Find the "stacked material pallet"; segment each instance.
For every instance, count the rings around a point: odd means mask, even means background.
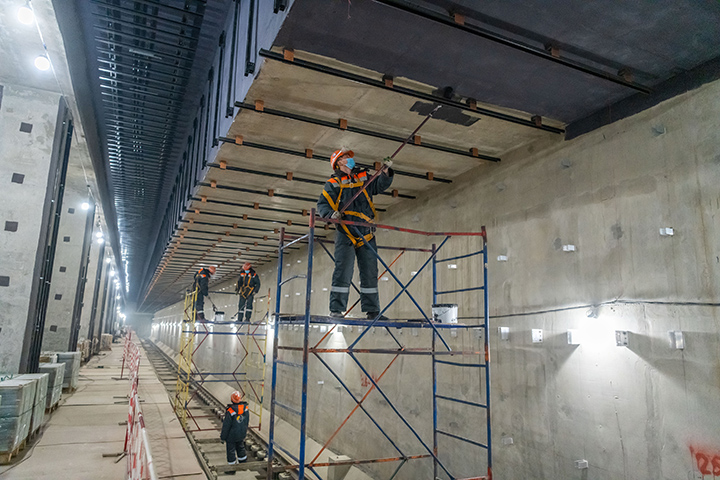
[[[110,351],[113,337],[111,334],[102,334],[101,337],[101,351]]]
[[[46,408],[50,409],[57,405],[61,397],[62,393],[64,374],[65,364],[61,363],[41,363],[38,370],[42,373],[48,373],[49,377],[46,401]]]
[[[81,361],[87,361],[90,356],[90,348],[91,344],[90,340],[83,339],[78,341],[77,349],[81,354]]]
[[[65,367],[63,384],[63,388],[68,389],[72,391],[76,389],[78,384],[80,364],[81,362],[81,352],[57,352],[58,359],[58,363],[64,363]]]
[[[32,412],[30,431],[31,434],[36,433],[43,424],[45,419],[45,411],[47,403],[48,388],[50,375],[47,373],[40,373],[36,374],[26,374],[15,377],[18,379],[24,379],[37,380],[37,385]]]
[[[0,394],[2,398],[0,405],[0,453],[9,459],[27,438],[29,434],[38,379],[22,379],[14,378],[0,382]]]
[[[57,354],[53,352],[42,352],[39,358],[39,362],[42,363],[57,363]]]

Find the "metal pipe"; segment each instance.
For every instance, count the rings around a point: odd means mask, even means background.
[[[460,440],[464,442],[472,444],[482,448],[488,448],[488,446],[483,444],[482,443],[471,440],[464,437],[440,430],[436,431],[440,434],[453,438]]]
[[[378,3],[454,28],[502,45],[573,69],[644,93],[651,93],[651,89],[640,84],[626,80],[618,75],[609,73],[573,60],[557,56],[553,56],[551,52],[534,47],[530,45],[470,24],[456,22],[453,17],[439,14],[428,9],[395,0],[374,0]]]
[[[330,163],[330,157],[313,153],[309,159],[305,150],[293,150],[282,147],[278,147],[245,140],[240,144],[236,143],[235,138],[222,137],[218,137],[218,141],[225,143],[229,143],[233,145],[280,153],[304,158],[308,160],[314,160],[326,162]],[[396,175],[428,180],[427,175],[409,172],[403,170],[393,169]],[[443,183],[452,183],[452,180],[434,176],[432,181]],[[374,169],[374,165],[366,164],[360,162],[356,162],[357,166],[370,169]]]
[[[436,398],[437,398],[457,403],[459,403],[471,406],[475,406],[475,407],[487,409],[487,405],[455,398],[442,395],[437,395]]]
[[[234,106],[250,111],[298,121],[310,124],[317,125],[381,139],[397,142],[402,142],[404,138],[394,135],[353,126],[341,127],[337,121],[328,121],[297,114],[264,107],[263,110],[257,110],[254,105],[237,101]],[[500,162],[501,158],[480,154],[475,158],[469,148],[467,151],[430,143],[422,142],[419,144],[410,144],[419,147],[461,156],[481,159],[494,162]]]
[[[338,220],[330,218],[318,217],[318,220],[328,223],[338,224],[343,223],[343,224],[362,227],[377,228],[390,230],[429,236],[445,236],[449,237],[456,236],[484,236],[485,232],[429,232],[393,226],[374,223],[359,222],[346,220]]]
[[[278,266],[275,307],[275,322],[273,334],[273,354],[272,371],[271,392],[270,421],[268,437],[267,471],[266,480],[273,480],[273,462],[275,442],[274,440],[275,426],[275,420],[277,372],[279,325],[278,317],[281,305],[282,272],[283,268],[283,250],[285,229],[281,227],[278,250]]]
[[[462,289],[451,290],[445,291],[441,291],[437,292],[438,295],[445,294],[456,293],[469,291],[484,290],[484,286],[480,286],[478,287],[474,287]]]
[[[308,395],[308,364],[309,336],[311,312],[312,284],[312,275],[314,242],[315,214],[314,207],[311,211],[308,238],[308,248],[306,294],[305,307],[305,326],[303,342],[303,362],[302,385],[302,410],[300,425],[300,439],[298,480],[304,480],[305,476],[305,459],[307,435],[306,430]]]
[[[456,256],[443,259],[439,259],[435,262],[440,263],[441,263],[454,260],[461,259],[483,254],[483,250],[479,250],[479,251],[464,255]]]
[[[484,335],[485,363],[485,380],[486,390],[485,388],[486,397],[485,401],[487,406],[486,413],[487,446],[488,458],[488,478],[492,480],[492,436],[491,419],[490,372],[489,325],[489,306],[488,279],[487,235],[485,225],[480,228],[483,233],[483,286],[484,312],[483,310],[485,330]]]

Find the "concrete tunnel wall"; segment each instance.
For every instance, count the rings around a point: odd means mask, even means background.
[[[720,317],[717,310],[720,303],[720,83],[716,81],[574,140],[526,145],[505,156],[499,165],[481,165],[449,186],[441,186],[384,214],[380,222],[431,231],[478,231],[481,224],[488,227],[494,474],[497,479],[669,479],[698,478],[712,474],[712,458],[720,459]],[[393,365],[380,384],[412,424],[431,442],[430,362],[404,356]],[[323,444],[354,404],[319,362],[310,361],[308,432]],[[332,449],[356,458],[391,457],[396,453],[359,412],[331,444]],[[206,371],[231,371],[240,360],[241,349],[233,336],[210,336],[195,358]],[[458,474],[484,474],[483,452],[463,448],[451,439],[440,439],[440,457]],[[483,415],[470,416],[467,409],[449,409],[440,404],[440,425],[455,433],[484,441]],[[375,392],[367,400],[370,409],[407,453],[424,453]],[[322,250],[314,258],[312,310],[326,316],[332,264]],[[176,350],[183,303],[156,312],[153,334]],[[450,288],[470,287],[479,282],[480,265],[459,261],[455,270],[440,269],[440,285]],[[440,388],[460,398],[476,399],[479,378],[463,371],[440,376]],[[367,391],[368,383],[344,354],[324,356],[357,396]],[[279,365],[278,399],[295,408],[300,404],[300,371]],[[305,281],[295,280],[283,287],[282,312],[303,312]],[[380,230],[380,245],[427,246],[434,240]],[[406,282],[426,256],[408,251],[393,269]],[[431,462],[417,459],[404,466],[397,478],[432,478]],[[442,300],[460,304],[460,316],[480,316],[482,305],[477,296],[462,295]],[[430,305],[431,278],[428,271],[421,273],[411,289],[427,312]],[[285,257],[284,277],[305,273],[307,255],[304,249]],[[391,318],[415,317],[412,305],[404,299],[387,312]],[[454,238],[444,253],[446,257],[470,252],[470,241]],[[215,301],[228,317],[235,312],[235,296],[215,294]],[[357,346],[390,346],[390,337],[378,330]],[[276,269],[261,267],[262,293],[274,288]],[[347,345],[359,335],[357,329],[331,335],[330,344]],[[428,344],[428,332],[401,332],[408,345]],[[377,356],[366,363],[371,375],[379,375],[391,358]],[[392,280],[379,283],[384,306],[399,290]],[[471,348],[483,340],[464,332],[448,341]],[[280,330],[281,343],[301,344],[301,330]],[[684,331],[685,350],[671,349],[669,334],[673,330]],[[394,466],[382,464],[366,468],[377,478],[387,478]],[[615,345],[615,330],[629,331],[628,347]],[[580,331],[581,345],[567,345],[567,329]],[[544,329],[544,343],[532,343],[530,329]],[[259,320],[266,307],[266,299],[256,301],[254,320]],[[278,407],[278,415],[298,425],[298,417]],[[510,327],[509,340],[499,340],[498,326]],[[587,459],[588,470],[576,469],[574,460]],[[674,236],[660,236],[663,227],[673,227]],[[309,337],[317,342],[323,333],[315,328]],[[211,289],[233,291],[230,283]],[[575,245],[575,252],[563,252],[563,245]]]
[[[0,158],[6,159],[0,166],[0,181],[3,187],[0,191],[0,218],[3,227],[0,233],[0,249],[3,253],[3,261],[0,268],[0,300],[0,363],[0,373],[15,373],[19,371],[21,354],[26,328],[33,276],[42,220],[60,97],[57,93],[3,82],[0,110]]]

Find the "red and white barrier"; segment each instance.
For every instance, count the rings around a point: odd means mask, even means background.
[[[123,358],[123,365],[128,364],[128,376],[130,388],[128,417],[124,451],[127,456],[127,473],[126,478],[130,480],[158,480],[155,472],[143,416],[138,396],[138,390],[140,355],[140,350],[137,344],[131,341],[131,331],[126,338],[125,350]]]

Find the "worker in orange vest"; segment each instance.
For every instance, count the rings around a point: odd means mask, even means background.
[[[375,229],[370,227],[356,227],[336,223],[335,246],[334,253],[335,263],[330,294],[330,316],[342,319],[347,306],[355,259],[357,260],[360,277],[360,291],[361,309],[369,319],[373,320],[379,316],[380,310],[378,290],[378,273],[375,237]],[[392,160],[386,157],[381,173],[374,182],[369,184],[362,193],[349,204],[342,213],[340,212],[357,192],[361,191],[371,177],[367,170],[356,166],[353,150],[341,149],[334,152],[331,157],[331,165],[334,171],[333,176],[325,183],[323,191],[317,202],[317,212],[322,217],[340,220],[344,219],[357,222],[373,223],[376,216],[373,196],[381,193],[391,186],[393,179]]]
[[[238,321],[243,321],[243,315],[245,321],[249,322],[252,315],[254,296],[259,290],[261,285],[259,277],[253,268],[250,262],[246,262],[243,266],[236,285],[235,292],[239,295],[238,314]]]
[[[193,289],[196,293],[195,307],[197,320],[205,320],[204,311],[204,297],[208,296],[209,280],[216,270],[215,266],[202,267],[195,275],[194,278]]]
[[[248,460],[245,448],[245,437],[247,433],[249,422],[249,414],[248,403],[242,400],[242,394],[238,391],[234,391],[231,395],[231,404],[227,405],[222,427],[220,439],[226,444],[226,450],[228,465],[234,465]],[[231,471],[226,473],[233,476],[236,471]]]

